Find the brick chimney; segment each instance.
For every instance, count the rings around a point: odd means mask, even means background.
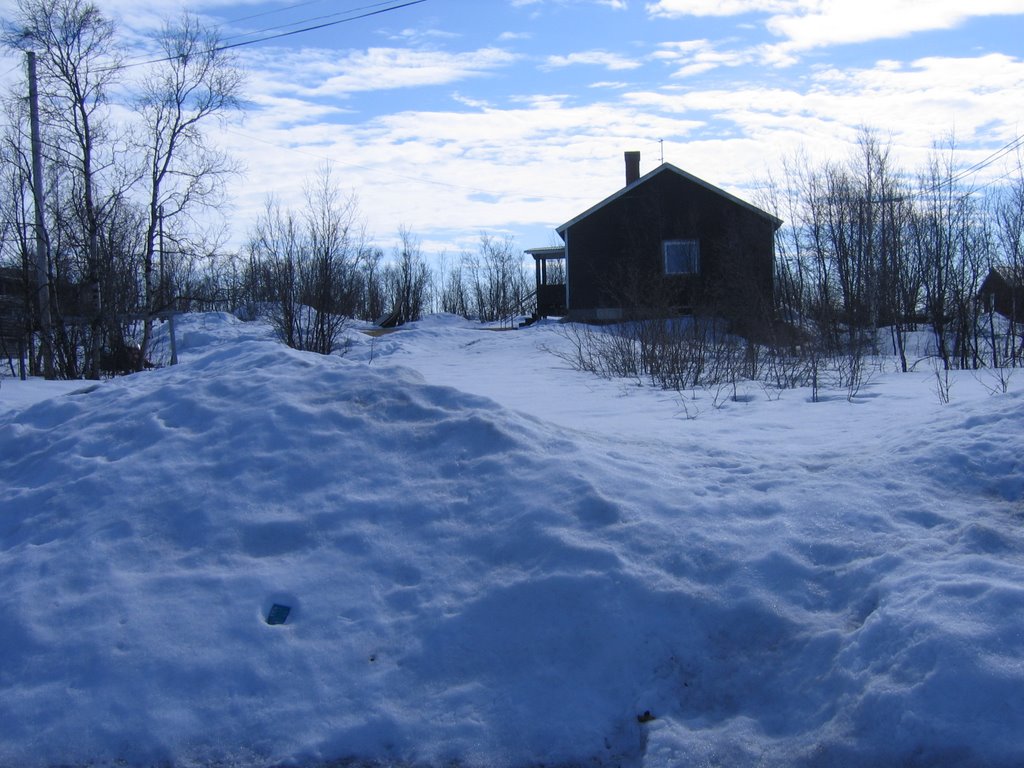
[[[636,181],[640,178],[640,157],[641,153],[638,151],[627,151],[624,153],[625,163],[626,186],[628,186]]]

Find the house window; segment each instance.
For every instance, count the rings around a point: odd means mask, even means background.
[[[699,244],[697,240],[669,240],[663,242],[664,264],[665,275],[682,275],[699,273],[700,265],[700,257]]]

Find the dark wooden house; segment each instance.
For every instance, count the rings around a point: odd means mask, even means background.
[[[772,300],[775,232],[782,223],[776,217],[666,162],[641,178],[639,152],[626,152],[626,186],[556,229],[565,246],[529,250],[536,263],[538,315],[586,321],[613,321],[643,316],[703,313],[724,317],[743,327],[766,315]]]
[[[1015,322],[1024,322],[1024,270],[1017,269],[1007,266],[992,267],[979,289],[979,295],[986,312],[995,312]]]

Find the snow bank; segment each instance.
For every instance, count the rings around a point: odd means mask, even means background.
[[[417,765],[513,766],[566,763],[600,765],[1012,765],[1024,762],[1024,631],[1022,392],[967,398],[944,408],[925,399],[921,378],[886,376],[863,402],[807,404],[801,397],[716,410],[689,422],[666,395],[580,377],[537,348],[559,342],[550,326],[509,334],[482,331],[447,317],[363,343],[346,359],[296,353],[268,339],[264,327],[204,315],[182,323],[182,365],[94,385],[0,415],[0,571],[6,625],[0,637],[0,765],[303,765],[345,757]],[[264,620],[275,602],[292,607],[286,624]]]

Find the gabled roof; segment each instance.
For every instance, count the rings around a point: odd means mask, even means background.
[[[986,280],[994,276],[1003,280],[1008,286],[1015,287],[1024,287],[1024,269],[1010,265],[995,265],[990,268],[990,272]]]
[[[632,190],[660,174],[668,172],[673,173],[703,188],[772,222],[775,229],[782,225],[782,220],[731,194],[669,163],[663,163],[656,168],[585,211],[569,221],[556,228],[557,233],[564,238],[565,231],[584,219],[613,202]]]

